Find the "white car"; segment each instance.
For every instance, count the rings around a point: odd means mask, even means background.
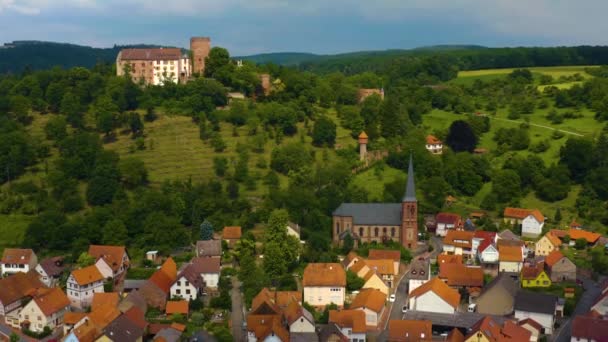
[[[407,305],[403,305],[402,308],[402,313],[406,313],[408,310],[408,309]]]
[[[391,294],[389,297],[389,302],[393,303],[394,301],[395,303],[396,298],[395,294]]]

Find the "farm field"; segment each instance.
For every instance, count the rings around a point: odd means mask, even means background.
[[[28,225],[34,217],[30,216],[16,214],[6,215],[2,214],[0,217],[0,254],[6,247],[19,247],[23,241],[23,239]]]

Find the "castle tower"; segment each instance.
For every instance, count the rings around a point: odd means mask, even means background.
[[[367,135],[363,130],[358,137],[359,147],[360,156],[360,160],[362,161],[366,160],[367,154],[367,149],[368,137]]]
[[[412,156],[410,155],[407,177],[406,191],[402,201],[402,211],[401,236],[401,242],[404,247],[411,249],[417,247],[418,228],[417,215],[417,204],[415,186]]]
[[[202,76],[204,74],[205,64],[205,60],[209,53],[211,48],[210,45],[210,37],[192,37],[190,40],[190,49],[192,53],[192,73],[197,73]]]

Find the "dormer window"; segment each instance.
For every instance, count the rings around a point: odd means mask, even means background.
[[[417,273],[417,271],[416,270],[412,270],[411,273],[411,274],[416,275]]]

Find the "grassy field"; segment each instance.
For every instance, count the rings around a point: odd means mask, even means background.
[[[13,215],[0,215],[0,254],[6,247],[16,247],[20,246],[23,240],[27,227],[34,217],[15,214]]]
[[[369,200],[373,202],[379,201],[383,198],[384,184],[390,183],[400,177],[405,178],[405,172],[386,166],[385,166],[383,171],[378,171],[373,167],[356,175],[354,180],[354,184],[366,190],[369,194]]]

